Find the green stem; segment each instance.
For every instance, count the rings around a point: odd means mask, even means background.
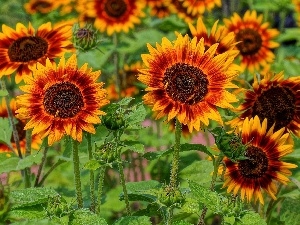
[[[124,194],[124,198],[126,206],[127,215],[131,215],[131,211],[129,201],[128,194],[125,182],[124,170],[123,165],[121,161],[121,159],[119,163],[118,161],[119,175],[120,173],[120,180],[123,190]]]
[[[219,166],[222,161],[224,157],[223,153],[220,153],[216,160],[214,165],[214,169],[211,182],[210,189],[212,191],[214,191],[215,187],[215,183],[217,178]],[[202,212],[199,219],[198,225],[204,225],[205,223],[204,221],[206,213],[207,213],[207,208],[205,205],[202,210]]]
[[[170,187],[174,189],[174,191],[177,187],[177,180],[179,165],[179,160],[180,146],[180,142],[182,130],[182,126],[180,122],[176,118],[175,131],[175,142],[173,154],[172,164],[170,178]]]
[[[14,122],[14,118],[13,113],[10,107],[10,104],[9,99],[7,94],[5,97],[4,95],[7,111],[8,115],[8,119],[9,119],[13,132],[12,132],[15,144],[16,144],[17,151],[19,158],[23,158],[20,146],[20,142],[18,132],[16,126]],[[1,90],[7,91],[5,83],[1,78],[0,87],[1,85]]]
[[[47,143],[48,142],[46,142],[43,154],[42,160],[40,165],[39,166],[35,182],[34,186],[37,187],[39,184],[39,182],[43,166],[44,166],[47,156],[47,154],[49,147]]]
[[[95,212],[96,199],[95,198],[95,182],[94,171],[92,170],[91,169],[89,173],[90,175],[90,193],[91,203],[90,208],[92,212]],[[93,159],[92,148],[91,134],[89,133],[86,134],[87,142],[88,147],[87,145],[89,160],[91,160]]]
[[[52,166],[42,178],[40,182],[35,186],[38,187],[42,186],[42,185],[46,179],[54,169],[63,163],[67,161],[61,160],[59,160],[53,165]]]
[[[81,188],[80,170],[79,154],[78,149],[78,145],[79,143],[75,140],[73,140],[73,159],[74,171],[75,187],[77,200],[78,206],[78,208],[83,208],[83,200]]]
[[[283,199],[279,198],[275,200],[273,199],[271,199],[268,205],[266,212],[266,219],[268,225],[271,219],[272,212],[274,208],[278,203],[279,202]],[[277,192],[279,194],[283,186],[284,185],[280,184]]]
[[[166,225],[172,225],[173,213],[173,208],[170,208],[168,212],[168,217],[166,223]]]
[[[98,191],[97,195],[98,195],[97,199],[97,203],[96,208],[97,210],[97,214],[100,215],[101,201],[103,189],[104,179],[105,174],[106,166],[102,166],[104,167],[100,167],[99,175],[98,186]]]

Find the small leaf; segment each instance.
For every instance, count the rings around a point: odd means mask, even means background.
[[[140,103],[131,108],[132,111],[128,113],[125,117],[126,122],[129,124],[129,127],[137,123],[141,123],[145,118],[147,114],[145,107]]]
[[[261,218],[259,214],[252,211],[248,211],[238,222],[238,224],[245,225],[258,225],[256,224],[263,225],[267,225],[266,221],[262,218]],[[287,223],[285,223],[291,225],[293,224]]]
[[[11,158],[6,158],[5,160],[0,162],[0,174],[6,172],[16,171],[17,169],[18,164],[20,160],[20,158],[16,157],[9,157]]]
[[[45,188],[28,188],[19,190],[15,190],[10,193],[10,199],[12,203],[12,209],[36,205],[39,204],[47,203],[49,197],[57,197],[58,193],[52,189],[43,187]]]
[[[286,197],[282,203],[282,205],[280,213],[280,221],[282,221],[289,225],[298,225],[300,220],[300,213],[299,215],[300,209],[300,203],[298,199],[287,198]]]
[[[107,223],[104,218],[99,217],[97,214],[91,212],[90,210],[86,209],[78,209],[80,210],[76,210],[70,217],[70,225],[107,225]]]
[[[126,97],[122,99],[118,102],[114,104],[117,104],[121,106],[125,106],[129,105],[129,103],[133,100],[135,99],[131,97]]]
[[[161,183],[155,180],[148,180],[148,181],[130,182],[126,183],[126,187],[128,191],[135,193],[135,192],[139,192],[152,189],[157,189],[161,187]]]
[[[35,205],[33,206],[27,206],[25,207],[12,210],[9,211],[7,217],[10,220],[22,220],[26,219],[31,220],[44,219],[46,215],[46,212],[42,210],[45,209],[40,205]]]
[[[180,220],[181,221],[176,221],[172,224],[175,225],[194,225],[186,221]]]
[[[137,141],[132,141],[126,140],[128,141],[123,141],[124,146],[125,145],[123,148],[124,150],[128,150],[127,149],[132,151],[134,152],[141,153],[141,154],[145,152],[145,149],[143,144]]]
[[[42,151],[37,152],[39,153],[35,153],[28,156],[22,159],[20,159],[17,167],[17,170],[20,170],[30,167],[35,164],[40,164],[43,156]]]
[[[115,225],[152,225],[152,223],[150,221],[150,217],[144,216],[126,216],[128,217],[123,217],[118,220],[114,223],[112,224]]]
[[[84,166],[85,169],[92,170],[94,171],[98,169],[101,165],[97,160],[89,160]]]

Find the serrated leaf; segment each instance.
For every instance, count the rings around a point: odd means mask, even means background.
[[[182,207],[181,206],[181,211],[184,212],[193,214],[191,213],[198,213],[200,211],[200,207],[201,203],[200,205],[199,202],[194,198],[188,197],[184,199],[186,200],[185,201]]]
[[[131,194],[128,194],[129,201],[140,201],[149,202],[151,203],[156,201],[158,199],[155,196],[147,194],[135,194],[129,193]],[[122,194],[121,193],[120,200],[124,200],[124,195]]]
[[[86,209],[78,209],[80,210],[76,210],[70,217],[70,225],[107,225],[107,223],[104,218],[99,217],[97,214],[91,212],[90,210]]]
[[[144,158],[148,160],[153,160],[159,158],[163,156],[171,153],[171,151],[169,150],[161,150],[163,151],[158,151],[148,152],[144,154],[143,155]]]
[[[96,160],[89,160],[84,166],[85,169],[92,170],[94,171],[98,169],[99,167],[100,169],[101,164]]]
[[[18,164],[20,160],[20,158],[16,157],[9,157],[11,158],[6,158],[6,159],[0,162],[0,174],[6,172],[16,171],[17,169]]]
[[[231,217],[224,216],[223,219],[225,224],[228,225],[234,225],[235,223],[235,217],[233,216],[229,216]]]
[[[43,219],[46,217],[46,213],[44,210],[43,212],[44,208],[40,205],[35,205],[31,206],[28,206],[21,208],[10,210],[7,215],[7,217],[8,219],[13,221],[16,220],[23,220],[25,219],[30,220],[34,220]]]
[[[298,225],[300,220],[300,213],[299,215],[300,209],[300,204],[299,199],[285,198],[283,202],[282,201],[282,205],[280,213],[280,221],[284,221],[286,223],[284,224],[293,225]]]
[[[21,221],[9,224],[12,225],[38,225],[36,224],[41,225],[61,225],[63,224],[52,221],[49,219],[43,219],[39,220],[29,220]]]
[[[125,119],[128,124],[130,129],[130,126],[140,122],[144,121],[145,118],[147,114],[145,107],[141,104],[138,104],[133,107],[131,112],[129,112],[126,116],[125,114]]]
[[[24,158],[19,160],[18,164],[16,169],[19,170],[20,170],[30,167],[35,164],[40,164],[42,159],[43,155],[41,151],[37,152],[39,153],[35,153],[28,156]]]
[[[12,209],[15,209],[28,206],[32,206],[34,205],[47,203],[49,197],[53,198],[58,196],[58,193],[52,189],[43,187],[44,188],[28,188],[19,190],[15,190],[10,193],[10,199],[12,203]]]
[[[259,214],[252,211],[248,211],[247,213],[242,216],[242,218],[239,218],[241,219],[237,221],[237,224],[248,225],[258,225],[256,224],[263,225],[267,225],[266,221],[262,218],[261,218]],[[291,224],[287,223],[290,225],[293,225]]]
[[[118,220],[114,223],[112,224],[115,225],[152,225],[152,223],[150,221],[150,217],[144,216],[126,216],[128,217],[123,217]]]
[[[181,221],[176,221],[171,224],[175,225],[194,225],[186,221],[180,220]]]
[[[210,190],[202,186],[195,182],[191,181],[189,181],[189,186],[193,195],[199,202],[204,204],[206,207],[212,211],[217,214],[221,214],[222,213],[223,205],[220,203],[222,202],[221,195],[220,197],[217,193]]]
[[[121,106],[125,106],[129,105],[129,103],[133,100],[135,99],[131,97],[124,97],[124,98],[119,101],[120,102],[114,103]]]
[[[179,174],[180,178],[185,179],[186,179],[200,183],[204,185],[206,183],[210,183],[211,179],[211,174],[213,171],[213,165],[212,161],[204,160],[200,160],[202,161],[195,161],[190,165],[186,166],[185,168],[181,170]]]
[[[126,183],[126,187],[129,192],[134,192],[132,193],[148,190],[153,189],[157,189],[161,187],[161,183],[155,180],[148,180],[148,181],[130,182]]]
[[[143,144],[137,141],[133,141],[125,140],[127,141],[123,141],[124,146],[125,145],[123,148],[124,150],[128,150],[127,149],[141,154],[145,152],[145,148]]]

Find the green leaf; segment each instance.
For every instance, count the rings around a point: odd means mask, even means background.
[[[300,204],[299,199],[285,198],[283,202],[282,201],[282,205],[280,213],[280,221],[286,222],[285,223],[285,224],[290,225],[298,225],[300,220],[300,213],[299,215],[300,209]]]
[[[212,153],[207,150],[206,146],[205,146],[201,144],[192,144],[186,143],[181,145],[181,151],[189,151],[194,150],[202,152],[210,156],[214,162],[214,157]]]
[[[40,164],[42,159],[43,155],[42,151],[37,152],[39,153],[35,153],[28,156],[22,159],[20,159],[18,165],[16,169],[19,170],[20,170],[30,167],[35,164]]]
[[[133,192],[138,192],[153,189],[157,189],[161,187],[161,183],[155,180],[148,180],[148,181],[130,182],[126,183],[126,187],[128,191]]]
[[[175,225],[194,225],[186,221],[180,220],[181,221],[176,221],[172,224]]]
[[[247,225],[267,225],[266,221],[262,218],[261,218],[259,214],[252,211],[248,211],[247,213],[243,215],[241,219],[237,221],[238,223],[236,224]],[[286,224],[293,225],[289,223],[288,223]]]
[[[10,224],[13,225],[38,225],[36,224],[41,225],[63,225],[60,223],[52,221],[49,219],[43,219],[41,220],[29,220],[21,221],[13,223]]]
[[[127,106],[131,103],[130,102],[134,100],[134,98],[130,97],[126,97],[122,98],[119,102],[115,103],[116,104],[122,106]]]
[[[137,123],[141,123],[145,118],[147,114],[146,110],[142,103],[138,103],[140,104],[135,105],[132,107],[131,108],[132,112],[131,110],[126,116],[125,114],[125,119],[126,121],[129,125],[129,127]]]
[[[84,166],[85,169],[92,170],[94,171],[98,169],[101,165],[97,160],[89,160]]]
[[[150,152],[146,152],[148,153],[143,154],[143,157],[148,160],[153,160],[169,154],[171,154],[172,151],[169,148],[168,150],[156,151]]]
[[[12,129],[12,128],[8,119],[9,118],[4,118],[0,117],[0,143],[3,143],[9,146],[11,146]]]
[[[210,183],[211,179],[212,179],[211,174],[213,171],[213,165],[212,161],[204,160],[200,160],[202,161],[195,161],[190,165],[186,166],[185,168],[181,170],[179,174],[180,178],[185,179],[187,179],[195,182],[199,184],[200,182],[203,186],[206,183]]]
[[[9,95],[8,91],[6,90],[0,90],[0,97],[4,97]]]
[[[198,213],[200,210],[200,206],[199,201],[198,203],[197,199],[191,197],[187,197],[186,196],[185,201],[182,207],[181,206],[181,211],[184,212],[192,214],[193,213]]]
[[[43,187],[44,188],[29,188],[25,189],[15,190],[10,193],[10,199],[12,203],[12,209],[15,209],[23,207],[32,206],[34,205],[47,203],[49,198],[57,197],[58,193],[52,189]]]
[[[123,217],[118,220],[114,223],[112,224],[115,225],[152,225],[152,223],[150,221],[150,217],[144,216],[126,216],[128,217]]]
[[[157,200],[156,196],[155,196],[148,194],[135,194],[129,193],[131,194],[128,194],[129,201],[140,201],[149,202],[151,203],[157,201]],[[121,194],[120,196],[120,200],[124,200],[124,194]]]
[[[230,217],[225,216],[223,217],[224,223],[224,224],[228,225],[226,224],[230,225],[234,225],[235,221],[235,217],[234,216],[230,216]]]
[[[40,205],[35,205],[31,206],[28,206],[16,209],[10,210],[8,213],[7,217],[8,219],[13,221],[16,220],[23,220],[25,219],[30,220],[34,220],[43,219],[46,217],[46,213],[44,210],[43,212],[44,208]]]
[[[80,210],[76,210],[70,217],[70,225],[107,225],[107,223],[104,218],[99,217],[97,214],[93,213],[87,209],[78,209]]]
[[[0,174],[6,172],[16,171],[18,169],[16,169],[20,160],[20,158],[16,157],[9,157],[11,158],[6,158],[6,159],[0,162]]]
[[[145,149],[143,144],[138,141],[133,141],[127,140],[122,142],[125,146],[123,148],[124,150],[128,150],[127,149],[138,153],[142,153],[141,154],[145,152]]]
[[[191,181],[189,181],[189,186],[193,195],[199,202],[204,204],[206,207],[212,211],[217,214],[221,214],[222,210],[222,203],[221,205],[222,200],[220,196],[217,193],[210,190],[200,185],[195,182]]]

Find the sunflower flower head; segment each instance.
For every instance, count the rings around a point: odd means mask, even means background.
[[[272,52],[272,50],[280,45],[272,40],[280,33],[277,29],[269,29],[269,23],[265,22],[266,23],[262,23],[263,17],[262,15],[257,15],[257,11],[247,11],[242,18],[236,13],[229,19],[224,19],[225,25],[230,32],[234,32],[235,36],[236,42],[240,42],[236,45],[240,53],[241,65],[244,69],[248,69],[250,72],[259,71],[261,67],[265,67],[268,63],[269,64],[274,61],[275,56]]]
[[[183,6],[187,8],[187,12],[193,15],[193,16],[198,14],[202,15],[206,11],[210,12],[215,6],[221,7],[221,0],[182,0],[183,4]]]
[[[233,49],[235,48],[236,44],[234,32],[228,32],[225,26],[218,26],[218,20],[214,23],[212,28],[209,34],[206,27],[202,19],[199,16],[196,26],[195,26],[191,23],[189,23],[189,27],[192,35],[193,37],[197,37],[197,40],[204,39],[204,43],[206,48],[212,47],[211,46],[216,43],[219,43],[218,48],[217,46],[216,54],[220,54]],[[237,51],[230,51],[235,54],[232,56],[236,56],[240,53],[236,50]]]
[[[266,74],[260,82],[255,75],[254,80],[251,90],[245,90],[244,95],[244,101],[237,109],[237,111],[240,115],[236,118],[228,122],[233,127],[241,127],[244,119],[248,117],[250,118],[255,116],[259,117],[261,121],[268,118],[268,129],[275,124],[274,129],[276,131],[284,127],[286,131],[293,133],[300,138],[300,119],[299,117],[300,113],[299,109],[300,95],[299,91],[300,87],[300,77],[293,77],[286,79],[284,77],[284,72],[277,73],[279,74],[269,73]]]
[[[82,0],[80,1],[85,1],[83,6],[82,3],[78,10],[83,13],[88,17],[92,17],[96,19],[94,24],[96,28],[100,30],[100,32],[107,32],[108,35],[112,35],[114,33],[118,33],[123,32],[128,33],[130,29],[134,28],[135,25],[141,23],[141,18],[145,16],[143,10],[146,6],[146,2],[138,0],[94,0],[88,1]]]
[[[238,65],[233,64],[234,57],[231,56],[232,52],[228,51],[222,54],[214,55],[219,44],[215,44],[205,51],[204,39],[197,41],[196,37],[190,40],[188,35],[182,36],[180,33],[174,43],[170,42],[167,38],[162,38],[162,45],[156,44],[156,49],[149,44],[148,45],[149,54],[143,54],[142,58],[147,68],[141,69],[137,79],[146,84],[148,93],[143,96],[144,102],[152,107],[152,110],[157,112],[156,120],[166,115],[168,121],[176,117],[182,124],[188,125],[190,132],[195,128],[198,132],[201,124],[208,125],[210,118],[222,124],[222,119],[216,107],[231,108],[231,103],[237,101],[236,97],[225,89],[237,87],[231,83],[232,79],[238,75],[240,69]]]
[[[66,24],[62,24],[59,26],[52,27],[50,22],[43,24],[35,31],[30,22],[27,29],[23,24],[19,23],[16,26],[16,31],[4,24],[2,26],[2,34],[0,31],[0,58],[2,59],[0,63],[0,78],[4,75],[10,75],[16,71],[15,79],[17,83],[21,82],[26,75],[30,75],[31,71],[30,68],[35,67],[36,63],[39,62],[45,64],[47,57],[53,62],[56,57],[60,57],[65,52],[69,52],[74,50],[71,40],[72,34],[72,26]]]
[[[103,84],[96,82],[100,75],[100,71],[92,72],[85,63],[81,68],[77,68],[77,59],[75,53],[65,62],[64,55],[60,60],[58,65],[52,63],[47,58],[45,66],[39,63],[35,69],[34,67],[32,76],[28,76],[25,80],[26,85],[19,88],[26,93],[17,97],[17,102],[19,106],[17,117],[21,119],[30,119],[24,128],[25,130],[33,128],[32,134],[40,133],[42,138],[48,136],[48,144],[51,145],[55,142],[60,140],[65,135],[69,135],[75,140],[82,141],[82,131],[86,131],[90,133],[95,133],[94,124],[99,124],[101,121],[99,116],[106,114],[99,109],[110,102],[106,99],[107,92],[102,88]]]
[[[246,118],[242,124],[241,139],[245,145],[247,144],[245,155],[247,159],[235,162],[231,161],[228,157],[224,161],[226,166],[225,179],[223,187],[227,187],[227,192],[236,195],[240,192],[241,199],[250,202],[254,196],[254,201],[259,200],[260,204],[264,204],[264,199],[262,193],[263,189],[267,193],[274,199],[276,199],[277,188],[276,183],[277,181],[285,185],[290,180],[286,177],[292,174],[290,169],[298,167],[296,165],[282,161],[281,157],[285,156],[293,151],[293,145],[287,144],[289,134],[284,132],[283,128],[277,131],[274,131],[274,126],[267,130],[267,119],[264,119],[262,123],[257,116],[251,119]]]

